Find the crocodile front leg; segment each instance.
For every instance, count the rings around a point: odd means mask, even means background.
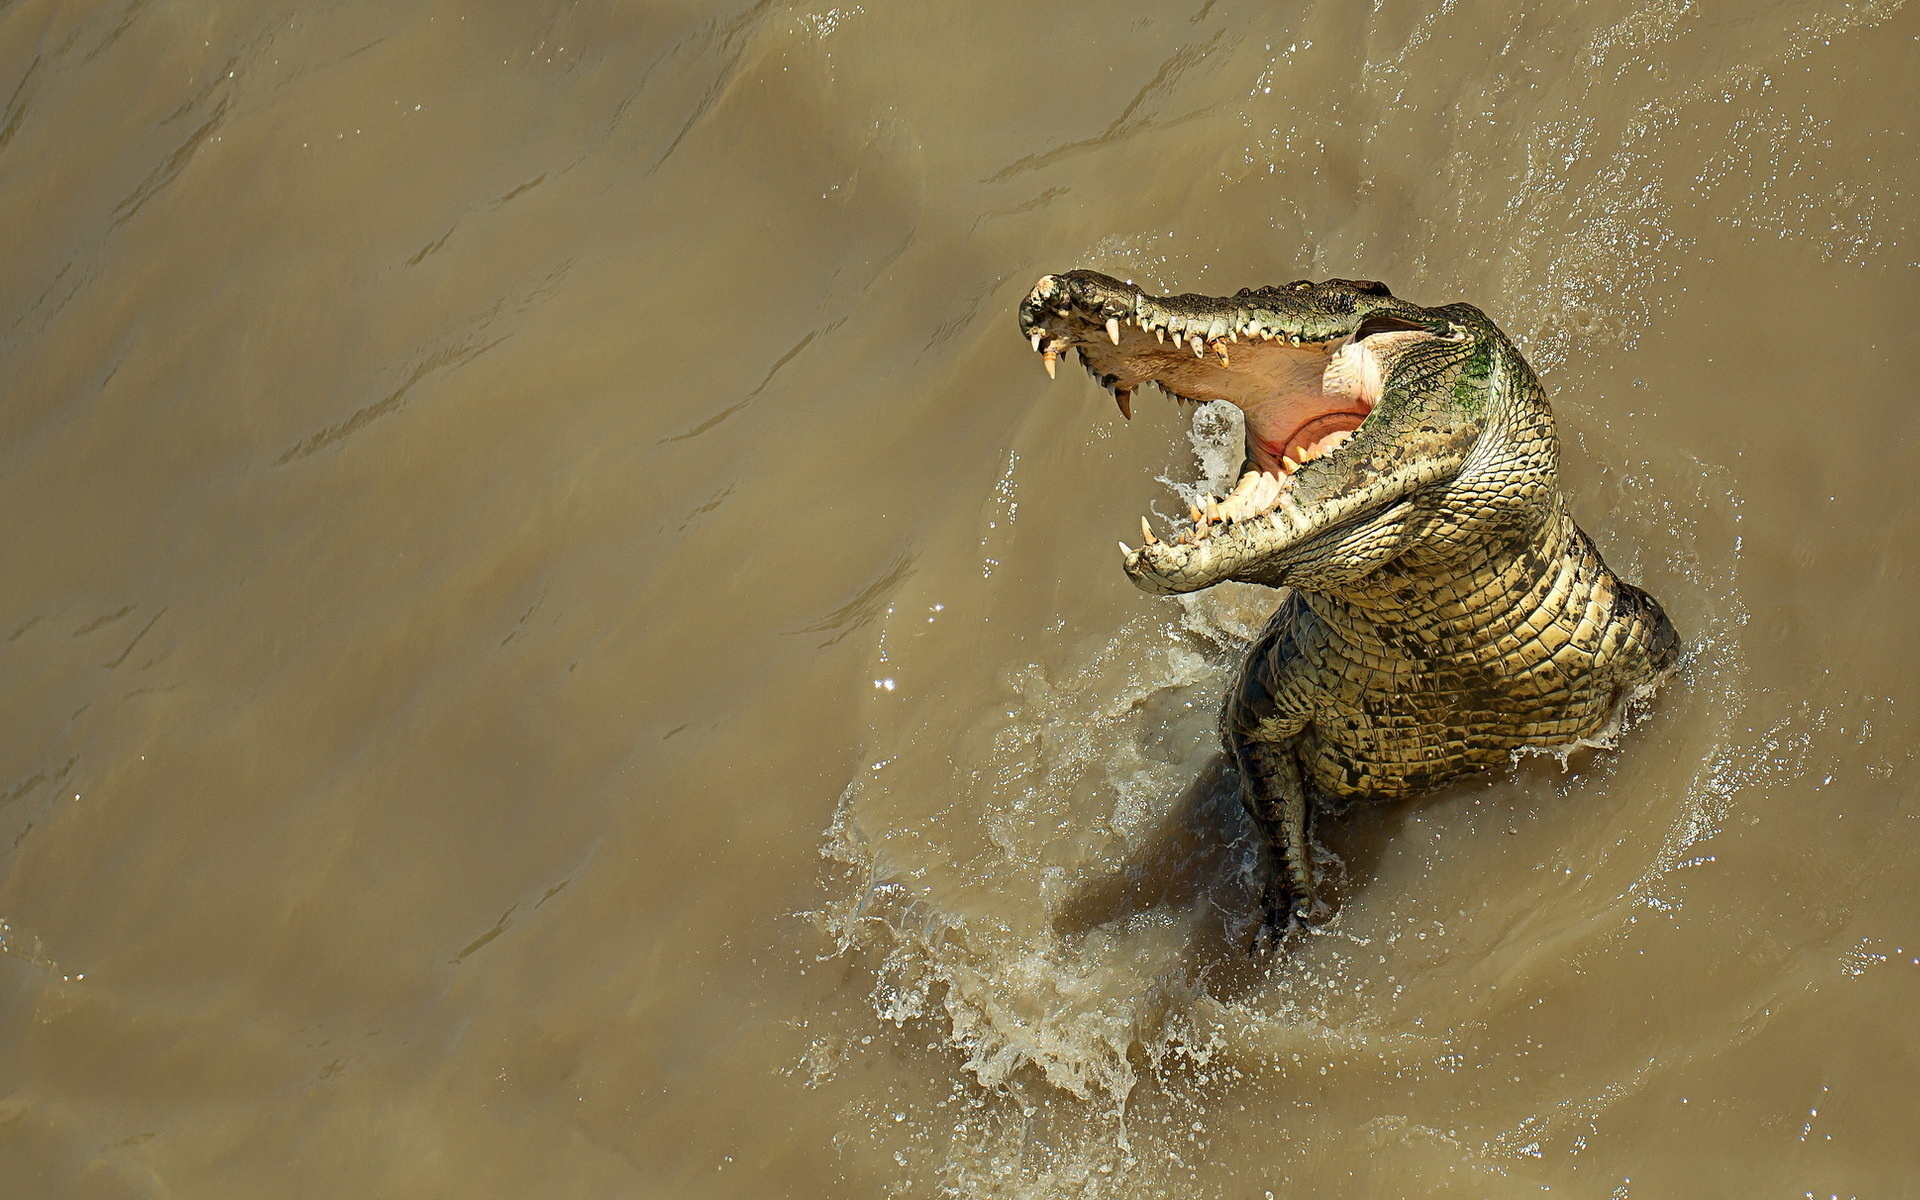
[[[1266,843],[1269,873],[1261,898],[1261,923],[1250,942],[1250,952],[1259,953],[1272,949],[1289,928],[1321,909],[1314,885],[1308,842],[1311,811],[1295,749],[1295,738],[1278,743],[1261,742],[1236,732],[1231,737],[1233,756],[1240,773],[1240,799]]]
[[[1221,708],[1221,742],[1239,770],[1241,802],[1263,838],[1269,870],[1262,897],[1262,919],[1249,947],[1255,954],[1272,948],[1289,928],[1324,911],[1314,888],[1308,839],[1312,807],[1299,754],[1312,707],[1312,687],[1302,688],[1298,676],[1303,638],[1313,639],[1316,620],[1297,593],[1287,597],[1271,617],[1243,661]]]

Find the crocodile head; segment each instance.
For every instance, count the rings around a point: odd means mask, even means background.
[[[1138,587],[1157,593],[1187,592],[1229,580],[1339,591],[1403,555],[1465,553],[1479,532],[1534,524],[1554,501],[1557,449],[1544,397],[1523,360],[1486,316],[1467,304],[1423,308],[1394,297],[1384,284],[1337,279],[1244,290],[1231,297],[1155,296],[1101,273],[1080,270],[1043,277],[1019,308],[1020,327],[1049,370],[1071,349],[1130,419],[1134,392],[1149,382],[1182,403],[1226,399],[1245,414],[1247,464],[1233,493],[1194,511],[1192,526],[1163,541],[1142,521],[1146,544],[1137,550],[1122,545],[1127,574]]]

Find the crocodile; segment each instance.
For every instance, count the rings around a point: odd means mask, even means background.
[[[1396,297],[1381,282],[1337,279],[1244,289],[1229,297],[1154,294],[1094,270],[1043,276],[1019,307],[1019,327],[1051,375],[1070,350],[1131,419],[1134,393],[1149,382],[1184,406],[1224,399],[1245,415],[1245,461],[1229,495],[1209,497],[1163,538],[1142,518],[1140,547],[1119,543],[1128,579],[1150,594],[1187,593],[1229,580],[1287,589],[1231,680],[1219,731],[1269,863],[1251,948],[1260,951],[1332,912],[1317,885],[1310,847],[1316,818],[1340,814],[1359,802],[1407,798],[1534,750],[1563,750],[1609,736],[1627,705],[1649,694],[1676,666],[1682,642],[1657,600],[1616,576],[1574,520],[1558,483],[1559,443],[1545,391],[1516,347],[1480,309],[1461,302],[1426,308]]]

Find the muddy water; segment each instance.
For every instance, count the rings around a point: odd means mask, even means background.
[[[1895,3],[1151,5],[208,3],[0,3],[0,671],[0,1163],[7,1197],[310,1196],[1900,1196],[1916,1186],[1920,943],[1912,548],[1917,537],[1915,11]],[[1544,761],[1326,830],[1340,916],[1265,968],[1233,946],[1250,904],[1245,833],[1210,756],[1224,670],[1273,599],[1252,587],[1157,601],[1125,584],[1113,544],[1225,463],[1229,424],[1147,403],[1129,427],[1077,373],[1050,385],[1013,330],[1013,306],[1038,274],[1083,264],[1166,290],[1219,291],[1312,275],[1380,278],[1418,302],[1475,301],[1519,339],[1556,397],[1576,512],[1616,567],[1660,597],[1690,641],[1685,668],[1615,750]]]

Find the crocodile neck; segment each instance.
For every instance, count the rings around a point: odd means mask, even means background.
[[[1334,591],[1301,591],[1302,602],[1343,642],[1355,663],[1450,665],[1469,667],[1474,675],[1492,680],[1521,674],[1558,654],[1569,641],[1585,640],[1588,654],[1599,655],[1612,594],[1610,574],[1557,495],[1542,521],[1533,527],[1482,538],[1443,556],[1416,551]]]

